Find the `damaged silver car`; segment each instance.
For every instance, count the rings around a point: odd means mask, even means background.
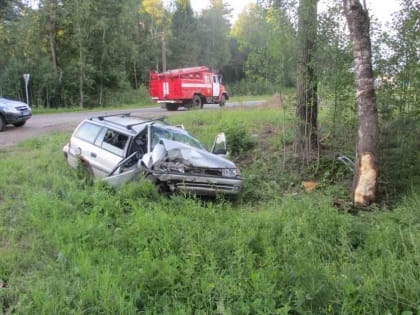
[[[93,117],[81,122],[74,132],[69,142],[63,148],[64,155],[69,164],[75,168],[82,166],[88,169],[91,174],[116,188],[126,182],[138,179],[143,174],[157,184],[160,188],[169,192],[183,191],[198,195],[210,195],[223,194],[236,195],[241,191],[242,181],[239,170],[234,163],[226,159],[226,139],[223,133],[217,135],[210,152],[206,150],[201,143],[180,126],[171,126],[162,119],[150,119],[138,117],[128,114],[122,114]]]

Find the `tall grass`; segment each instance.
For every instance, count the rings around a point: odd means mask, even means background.
[[[98,182],[93,183],[67,166],[62,156],[61,147],[67,140],[69,134],[57,134],[26,142],[10,151],[0,151],[0,278],[4,284],[0,291],[0,310],[4,313],[27,314],[285,314],[397,314],[420,312],[420,252],[420,200],[415,189],[391,211],[372,211],[353,216],[336,209],[332,202],[339,188],[332,186],[308,194],[296,189],[296,194],[284,195],[278,182],[292,180],[266,161],[276,160],[277,150],[266,150],[267,157],[249,158],[258,153],[262,132],[269,126],[280,126],[278,119],[282,114],[273,109],[243,109],[238,111],[208,112],[193,112],[173,119],[184,124],[205,143],[210,143],[213,134],[231,124],[243,124],[256,139],[257,147],[245,154],[250,160],[240,162],[247,166],[243,171],[248,181],[255,175],[254,187],[247,186],[245,193],[258,197],[260,201],[244,196],[233,202],[221,199],[205,201],[180,195],[165,197],[158,194],[153,185],[144,180],[129,184],[116,191]],[[267,136],[263,145],[277,146],[279,134]]]

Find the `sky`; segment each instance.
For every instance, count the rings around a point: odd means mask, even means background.
[[[398,0],[367,0],[367,6],[370,11],[372,16],[378,18],[381,23],[391,22],[391,14],[398,10]],[[239,14],[247,4],[256,2],[256,0],[225,0],[225,3],[229,3],[233,10],[232,15],[232,21],[233,23]],[[204,8],[209,7],[209,0],[191,0],[191,4],[195,12],[200,12]],[[319,10],[322,10],[326,3],[333,1],[334,0],[321,0],[319,4]]]

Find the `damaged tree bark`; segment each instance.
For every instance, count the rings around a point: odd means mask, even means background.
[[[355,206],[367,206],[376,199],[378,170],[377,164],[378,116],[375,101],[374,83],[371,56],[371,46],[369,30],[370,28],[370,23],[367,9],[360,4],[359,0],[343,0],[344,13],[349,27],[353,48],[353,52],[355,67],[355,82],[356,86],[358,115],[359,124],[356,145],[356,154],[355,173],[353,181],[352,194],[353,202]]]

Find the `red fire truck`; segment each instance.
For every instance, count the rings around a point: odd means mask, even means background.
[[[149,93],[153,101],[161,104],[162,108],[166,108],[169,111],[176,111],[179,106],[202,108],[204,104],[210,104],[217,103],[222,107],[229,98],[228,94],[221,82],[221,76],[211,72],[207,67],[202,66],[200,67],[194,67],[171,70],[161,73],[150,73],[149,89]]]

